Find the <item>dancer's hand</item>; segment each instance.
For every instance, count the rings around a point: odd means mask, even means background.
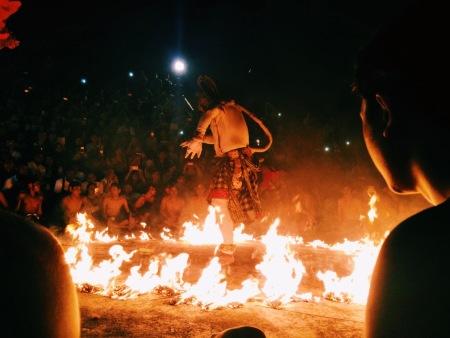
[[[186,141],[180,144],[181,147],[187,147],[185,158],[187,158],[190,156],[191,160],[192,158],[193,160],[196,155],[199,159],[202,151],[202,143],[203,143],[202,139],[194,137],[194,138],[189,141]]]

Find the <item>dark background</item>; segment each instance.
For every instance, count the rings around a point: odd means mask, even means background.
[[[182,56],[187,64],[187,72],[179,78],[183,94],[194,102],[195,80],[199,74],[207,74],[215,79],[221,91],[258,114],[281,114],[291,129],[297,124],[312,123],[327,134],[324,139],[339,143],[349,139],[361,143],[359,120],[359,99],[351,93],[354,57],[361,45],[368,40],[377,26],[411,1],[374,0],[366,1],[305,0],[291,1],[284,0],[162,1],[35,1],[23,0],[20,10],[7,20],[7,26],[21,43],[17,49],[0,51],[1,84],[6,85],[16,77],[18,70],[32,74],[34,78],[61,85],[77,83],[85,75],[90,85],[100,87],[106,84],[126,82],[128,70],[150,78],[157,74],[161,77],[176,77],[170,66],[176,56]]]

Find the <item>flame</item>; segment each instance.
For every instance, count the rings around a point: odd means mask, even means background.
[[[281,306],[296,300],[320,302],[322,297],[314,296],[311,292],[300,294],[299,290],[303,277],[308,272],[300,258],[302,250],[326,250],[331,253],[336,252],[347,257],[353,268],[349,275],[341,276],[330,270],[318,271],[315,277],[324,284],[322,298],[335,301],[365,304],[370,284],[370,278],[381,244],[376,245],[368,239],[363,239],[353,242],[346,240],[333,246],[317,240],[304,244],[301,237],[282,236],[277,232],[280,222],[279,217],[275,220],[265,235],[258,240],[245,233],[244,225],[237,227],[234,234],[237,242],[251,241],[262,244],[264,248],[259,251],[261,260],[255,266],[256,276],[251,276],[242,282],[239,288],[230,288],[227,283],[227,274],[214,256],[203,270],[195,283],[184,282],[184,275],[188,266],[189,254],[183,252],[174,257],[165,253],[155,254],[151,246],[141,244],[156,240],[143,231],[138,235],[129,236],[123,239],[124,243],[138,243],[139,248],[126,252],[122,246],[116,243],[118,239],[107,234],[107,228],[101,231],[96,230],[95,225],[87,218],[86,214],[77,214],[77,224],[68,224],[66,233],[71,236],[71,245],[66,251],[65,258],[70,267],[74,283],[80,291],[90,292],[120,300],[134,298],[147,293],[163,292],[174,299],[172,304],[190,303],[205,309],[212,309],[244,303],[255,298],[261,299],[271,306]],[[202,224],[194,217],[195,221],[183,223],[184,232],[178,240],[165,228],[160,234],[160,239],[172,243],[179,241],[193,245],[220,244],[222,239],[219,227],[216,221],[216,210],[209,206],[209,213]],[[89,252],[90,246],[93,242],[111,244],[109,251],[110,258],[96,263]],[[140,264],[130,267],[137,252],[148,257],[147,264],[141,257]]]
[[[281,221],[277,218],[270,228],[265,236],[263,236],[262,241],[266,247],[266,253],[262,262],[255,266],[265,276],[266,280],[262,290],[267,297],[269,302],[277,301],[283,304],[290,302],[292,297],[295,296],[303,275],[306,271],[301,261],[295,259],[294,254],[290,249],[291,240],[287,237],[279,236],[276,231]]]
[[[378,202],[378,197],[376,193],[372,195],[371,196],[369,203],[370,209],[368,213],[368,216],[371,222],[373,222],[378,215],[377,214],[377,209],[375,205],[376,202]]]
[[[209,212],[205,219],[203,226],[198,223],[187,222],[183,224],[184,232],[180,240],[190,243],[194,245],[211,244],[220,244],[222,240],[222,236],[220,231],[219,226],[216,222],[216,212],[215,207],[209,206],[208,210]]]
[[[332,271],[318,272],[317,277],[324,282],[325,290],[323,294],[324,298],[330,299],[341,302],[349,302],[361,304],[365,304],[369,292],[371,274],[377,258],[379,250],[379,246],[369,239],[365,238],[357,242],[350,242],[346,240],[344,243],[336,245],[330,248],[332,250],[338,250],[343,252],[351,257],[354,268],[353,272],[347,276],[339,278],[336,273]]]
[[[182,278],[183,272],[187,266],[189,255],[185,253],[182,253],[175,257],[168,257],[162,260],[154,259],[149,263],[147,272],[143,274],[138,273],[141,266],[135,266],[131,268],[130,275],[127,279],[124,284],[127,288],[126,295],[114,297],[117,299],[135,298],[141,294],[149,293],[159,286],[163,285],[177,291],[183,290],[184,283]]]
[[[221,272],[222,268],[218,261],[218,257],[214,257],[206,268],[202,272],[201,276],[196,284],[192,285],[182,296],[178,303],[185,303],[188,301],[205,309],[213,309],[226,306],[233,303],[245,303],[247,300],[260,293],[257,280],[246,280],[241,284],[243,289],[227,290],[227,283],[224,279],[225,275]]]

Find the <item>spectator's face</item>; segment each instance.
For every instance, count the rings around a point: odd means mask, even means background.
[[[4,168],[6,172],[11,171],[13,170],[15,166],[14,161],[7,160],[3,165]]]
[[[113,197],[115,197],[119,195],[120,191],[120,189],[118,187],[114,186],[113,185],[110,189],[110,192]]]
[[[159,159],[162,161],[164,161],[168,156],[167,152],[161,151],[159,154]]]
[[[133,192],[133,188],[132,185],[128,184],[127,184],[122,188],[124,189],[124,193],[126,194],[130,194]]]
[[[152,174],[152,180],[157,182],[160,181],[161,177],[161,173],[158,171],[154,171]]]
[[[169,188],[169,192],[168,192],[170,196],[176,196],[178,195],[178,191],[176,187],[174,186],[173,186]]]
[[[70,188],[72,195],[79,196],[81,195],[81,186],[74,186]]]
[[[68,170],[66,174],[66,177],[70,180],[75,177],[75,173],[76,174],[74,170]]]
[[[156,195],[156,191],[155,187],[151,186],[148,190],[146,194],[148,198],[150,196],[154,196]]]
[[[194,176],[196,173],[195,168],[194,170],[194,165],[188,164],[187,166],[186,164],[185,170],[186,171],[184,171],[186,175],[190,176]]]
[[[18,170],[19,174],[23,175],[27,175],[29,173],[28,166],[24,165],[19,165]]]
[[[363,134],[366,146],[370,156],[376,167],[386,181],[387,185],[395,191],[402,191],[404,186],[408,186],[408,169],[404,166],[410,162],[405,157],[409,152],[399,148],[403,142],[395,142],[396,137],[384,137],[386,126],[386,113],[377,100],[374,98],[369,100],[364,99],[361,106],[360,116],[362,121]]]
[[[35,182],[33,185],[33,190],[36,192],[40,192],[41,190],[41,186],[39,182]]]
[[[53,157],[49,156],[47,156],[45,160],[45,162],[47,165],[48,166],[54,165],[53,164],[54,162]]]

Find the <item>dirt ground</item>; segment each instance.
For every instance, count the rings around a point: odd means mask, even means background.
[[[299,289],[300,293],[309,292],[321,298],[319,302],[296,301],[279,307],[267,304],[263,299],[254,299],[245,303],[224,308],[205,310],[199,306],[185,303],[174,306],[174,295],[161,292],[148,293],[133,299],[123,300],[115,300],[107,297],[79,290],[80,309],[82,321],[82,337],[173,337],[206,338],[228,327],[243,325],[253,325],[263,330],[268,337],[362,337],[365,306],[361,305],[334,302],[322,297],[323,283],[314,277],[318,269],[328,269],[344,274],[349,271],[348,257],[323,249],[314,249],[309,247],[299,246],[297,251],[307,271],[303,277]],[[189,268],[185,270],[184,281],[195,282],[201,271],[214,255],[214,246],[205,245],[195,246],[178,243],[168,243],[161,241],[146,243],[136,241],[120,243],[126,251],[146,247],[147,253],[136,255],[130,265],[144,262],[152,256],[163,252],[174,255],[184,252],[189,253]],[[236,255],[236,261],[227,277],[228,289],[239,286],[240,282],[256,274],[255,266],[261,258],[261,244],[257,242],[238,244]],[[109,259],[108,250],[112,244],[91,244],[90,249],[97,260]]]
[[[226,308],[207,311],[191,305],[169,305],[167,299],[160,299],[147,295],[124,301],[113,300],[99,295],[80,293],[80,305],[82,321],[82,337],[188,337],[209,338],[212,334],[229,327],[241,325],[251,325],[256,326],[263,330],[267,336],[275,338],[280,337],[362,337],[364,310],[364,306],[326,301],[319,303],[291,303],[280,309],[270,308],[259,302],[246,303],[240,308],[234,309]]]

